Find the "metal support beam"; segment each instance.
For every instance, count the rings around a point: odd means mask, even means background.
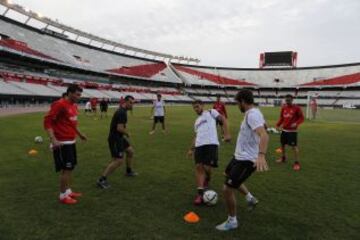
[[[26,26],[28,23],[32,18],[31,19],[30,15],[24,23]]]
[[[10,9],[11,8],[7,8],[3,13],[2,15],[5,16],[6,16],[6,15]]]

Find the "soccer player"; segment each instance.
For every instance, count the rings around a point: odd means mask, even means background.
[[[89,112],[90,114],[92,110],[91,109],[91,102],[89,101],[87,101],[85,105],[85,113],[88,117]]]
[[[299,161],[299,149],[297,143],[297,130],[300,125],[304,122],[304,116],[302,111],[300,107],[294,104],[293,103],[293,96],[289,94],[285,96],[285,101],[286,103],[281,109],[280,117],[276,125],[277,129],[281,131],[281,137],[280,137],[282,152],[282,157],[276,161],[279,163],[284,163],[286,160],[286,150],[285,148],[287,144],[293,148],[295,157],[295,161],[292,168],[296,171],[300,170],[301,167]]]
[[[153,105],[151,109],[151,113],[153,114],[153,124],[152,129],[149,134],[151,135],[155,133],[156,126],[158,122],[160,122],[162,126],[163,133],[165,133],[166,130],[165,125],[165,116],[166,112],[165,105],[164,101],[160,98],[162,98],[161,94],[157,94],[157,98],[153,103]]]
[[[127,165],[126,176],[134,176],[137,174],[131,169],[132,159],[134,154],[134,150],[130,144],[128,140],[130,136],[126,128],[127,120],[127,111],[133,109],[134,99],[132,96],[126,96],[122,104],[118,110],[114,114],[111,122],[109,135],[108,137],[108,141],[110,152],[112,157],[112,161],[110,162],[97,182],[98,187],[105,189],[110,187],[107,179],[116,169],[122,165],[124,158],[126,152],[126,161]]]
[[[72,172],[77,164],[76,141],[76,137],[78,136],[83,140],[88,139],[77,128],[77,121],[78,109],[76,103],[81,98],[82,89],[76,85],[70,85],[67,90],[67,95],[52,104],[50,110],[44,118],[44,127],[49,135],[55,163],[55,168],[56,172],[60,172],[60,194],[59,199],[62,204],[76,204],[77,202],[76,198],[81,196],[81,193],[73,192],[70,187],[70,181]]]
[[[310,105],[312,116],[311,120],[315,120],[316,118],[318,107],[317,102],[315,97],[312,97],[310,103]]]
[[[267,149],[269,138],[264,126],[265,122],[264,118],[259,109],[254,106],[254,102],[253,93],[249,90],[242,90],[236,94],[235,99],[241,112],[246,114],[245,115],[240,127],[240,131],[238,136],[234,156],[226,168],[226,179],[223,189],[223,193],[228,214],[228,219],[224,222],[216,227],[217,230],[226,231],[237,228],[238,224],[236,212],[236,202],[235,193],[245,181],[255,170],[260,171],[264,171],[268,170],[268,166],[265,157]]]
[[[107,101],[104,97],[100,103],[100,115],[101,113],[100,117],[103,118],[103,114],[106,118],[107,117],[108,103],[108,99]]]
[[[228,118],[226,109],[225,104],[226,103],[221,102],[221,98],[219,94],[217,97],[217,101],[214,103],[213,108],[214,109],[218,111],[221,115],[227,119]],[[222,127],[222,123],[221,121],[217,121],[216,123],[221,126],[222,136],[224,135],[223,129]]]
[[[197,189],[197,194],[194,201],[194,205],[199,205],[203,203],[203,197],[204,189],[208,186],[211,176],[211,170],[218,167],[218,147],[219,143],[217,133],[216,125],[216,121],[221,121],[224,132],[224,140],[229,141],[231,138],[229,133],[228,126],[226,119],[214,109],[208,110],[204,110],[204,105],[199,99],[193,103],[193,108],[196,113],[198,117],[195,122],[194,126],[195,134],[191,147],[188,152],[189,157],[193,156],[195,161],[195,170]]]
[[[95,117],[97,114],[97,101],[98,103],[97,98],[92,98],[91,100],[90,98],[91,109],[94,114]]]

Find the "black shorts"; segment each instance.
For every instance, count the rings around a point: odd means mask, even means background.
[[[53,154],[56,172],[58,172],[62,170],[73,170],[77,164],[76,144],[66,144],[53,149]]]
[[[280,139],[281,143],[282,146],[287,145],[292,146],[294,146],[292,147],[297,146],[297,132],[288,132],[282,131]]]
[[[223,122],[217,119],[216,120],[216,124],[222,126],[223,126]]]
[[[255,171],[254,162],[247,160],[243,161],[236,160],[234,157],[229,163],[225,171],[226,176],[225,185],[229,186],[229,187],[238,189],[243,182]]]
[[[163,116],[154,116],[154,123],[159,123],[157,122],[164,123],[165,119],[165,117]]]
[[[92,107],[91,110],[91,111],[96,112],[97,110],[97,108],[96,107]]]
[[[120,138],[118,139],[108,139],[108,142],[110,151],[112,158],[123,158],[125,153],[126,149],[130,147],[130,144],[126,138]]]
[[[100,111],[103,112],[107,112],[108,108],[107,110],[107,107],[103,107],[105,108],[101,108]]]
[[[216,145],[202,145],[204,146],[196,147],[195,150],[194,155],[194,159],[196,164],[200,164],[207,165],[213,167],[218,167],[218,146]]]

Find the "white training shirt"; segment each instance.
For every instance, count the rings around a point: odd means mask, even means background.
[[[85,109],[88,109],[86,110],[91,109],[91,104],[89,100],[87,103],[86,101]]]
[[[157,101],[159,100],[155,100],[153,104],[154,110],[154,116],[159,117],[163,117],[165,113],[164,109],[165,105],[164,101],[163,100]]]
[[[197,118],[194,125],[194,129],[196,134],[195,147],[199,147],[205,145],[219,145],[218,137],[217,133],[216,124],[216,118],[220,115],[218,111],[212,109],[207,111],[203,111],[201,115]]]
[[[254,130],[261,126],[264,126],[265,122],[264,118],[262,114],[259,109],[255,108],[250,108],[245,114],[245,116],[241,124],[240,131],[238,135],[236,147],[235,152],[235,159],[240,161],[249,160],[255,162],[258,157],[259,152],[259,148],[260,138]]]

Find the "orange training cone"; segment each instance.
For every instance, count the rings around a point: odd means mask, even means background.
[[[31,156],[33,156],[37,155],[38,151],[34,149],[32,149],[27,153]]]
[[[274,151],[277,151],[275,152],[279,154],[282,153],[282,148],[278,147],[280,148],[278,148]]]
[[[189,223],[196,223],[200,221],[200,217],[195,213],[194,212],[190,212],[188,213],[184,216],[184,220]]]

